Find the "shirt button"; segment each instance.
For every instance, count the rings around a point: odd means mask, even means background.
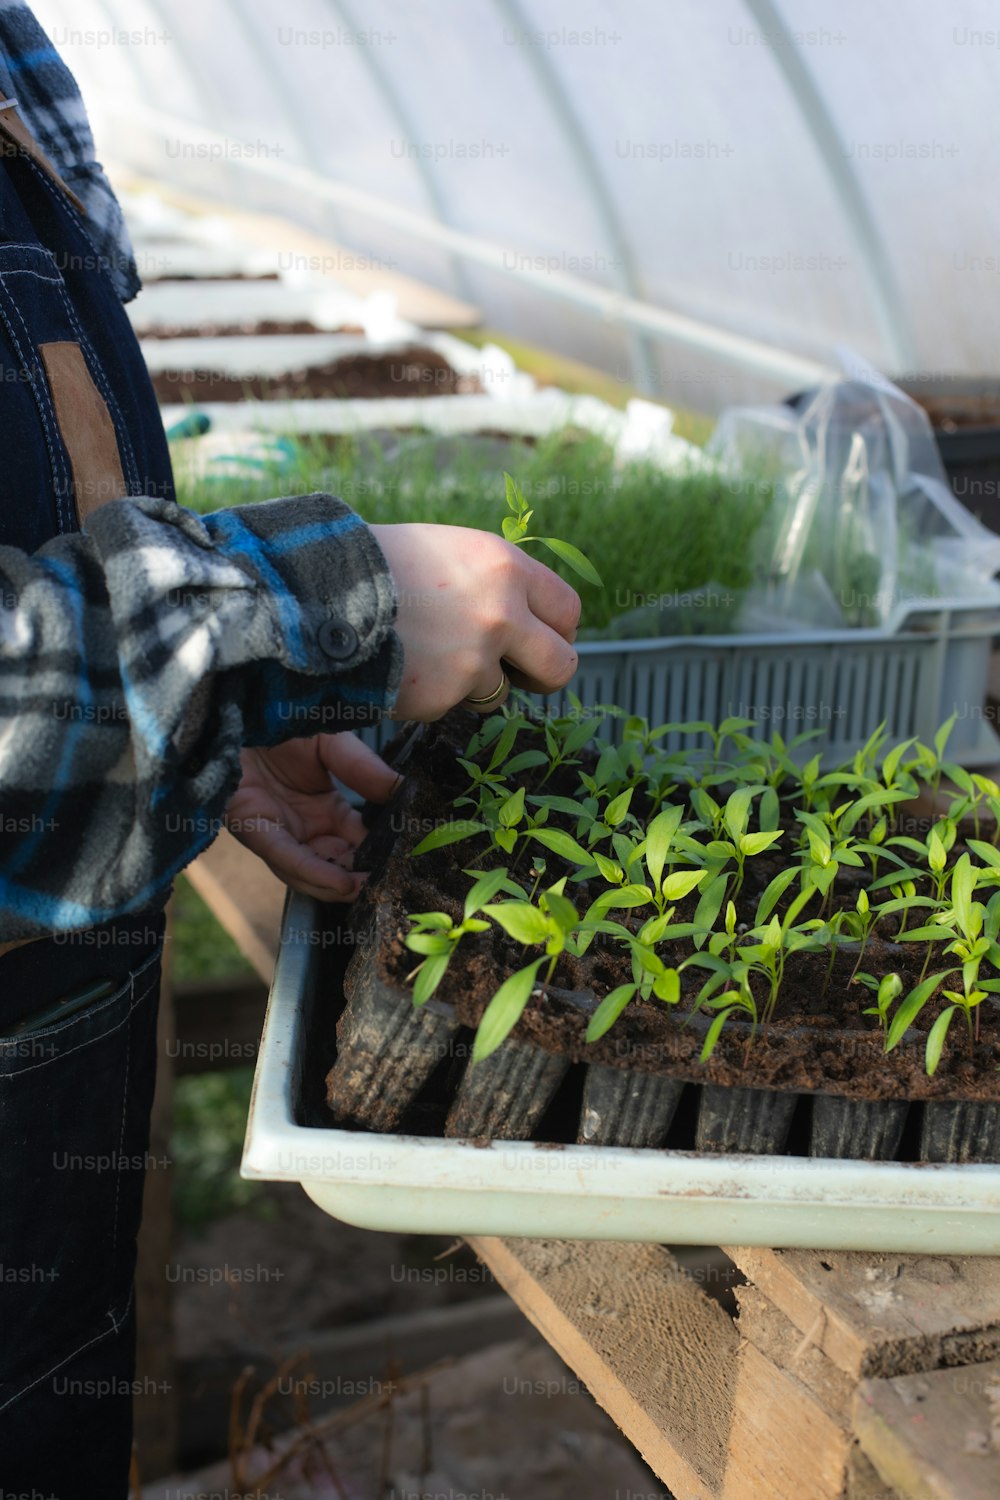
[[[329,658],[336,661],[344,661],[350,659],[358,651],[359,639],[356,630],[350,625],[341,621],[328,620],[322,624],[317,635],[320,647]]]

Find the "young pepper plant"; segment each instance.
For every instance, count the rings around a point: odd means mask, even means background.
[[[603,588],[603,582],[595,567],[577,547],[559,538],[528,535],[528,527],[534,512],[529,507],[518,484],[509,473],[504,473],[506,503],[513,515],[503,518],[502,532],[505,539],[515,545],[523,545],[530,542],[535,542],[545,547],[564,562],[576,573],[588,582]]]

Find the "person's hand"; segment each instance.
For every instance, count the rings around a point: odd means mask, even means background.
[[[468,698],[488,699],[487,713],[500,706],[509,691],[508,681],[534,692],[553,692],[566,684],[576,671],[577,655],[572,645],[580,617],[580,597],[557,574],[498,536],[467,528],[419,523],[371,526],[396,583],[399,603],[396,631],[404,650],[403,678],[392,717],[431,721]]]
[[[294,889],[323,901],[353,901],[367,877],[352,872],[353,852],[366,833],[359,811],[351,806],[333,784],[331,776],[372,802],[388,802],[400,778],[378,755],[350,732],[292,740],[274,747],[242,750],[243,777],[224,814],[229,831],[263,860],[279,878]]]

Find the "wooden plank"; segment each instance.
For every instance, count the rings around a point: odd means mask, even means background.
[[[831,1418],[807,1389],[763,1355],[753,1344],[745,1343],[740,1350],[728,1460],[722,1490],[725,1500],[758,1500],[765,1495],[771,1500],[841,1500],[851,1442],[850,1434]]]
[[[1000,1493],[1000,1360],[988,1363],[862,1382],[857,1391],[854,1407],[854,1422],[862,1446],[880,1476],[908,1500],[995,1500]]]
[[[753,1344],[774,1364],[786,1372],[810,1392],[825,1414],[845,1429],[850,1427],[852,1401],[856,1382],[842,1371],[805,1336],[792,1323],[759,1288],[747,1283],[736,1290],[739,1309],[737,1329],[741,1339]]]
[[[738,1337],[732,1320],[687,1277],[666,1251],[654,1245],[474,1237],[468,1241],[513,1299],[619,1426],[654,1471],[682,1500],[716,1500],[724,1474],[732,1407]]]
[[[193,886],[266,983],[270,983],[279,946],[281,916],[287,888],[270,869],[224,829],[215,842],[185,871]]]
[[[854,1383],[812,1345],[805,1345],[799,1330],[755,1287],[738,1287],[740,1348],[737,1363],[738,1377],[723,1494],[727,1500],[756,1500],[764,1493],[775,1500],[840,1500],[846,1480],[853,1443],[849,1415]]]
[[[845,1373],[857,1379],[870,1376],[888,1377],[944,1366],[978,1362],[1000,1355],[1000,1259],[992,1257],[944,1257],[723,1247],[747,1276]]]

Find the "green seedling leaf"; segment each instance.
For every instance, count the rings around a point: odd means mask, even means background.
[[[726,804],[723,819],[725,826],[734,842],[738,844],[746,830],[750,809],[752,794],[749,788],[741,787],[731,794]]]
[[[634,941],[630,944],[634,962],[643,971],[658,977],[665,972],[665,964],[653,950],[640,943]]]
[[[672,968],[667,970],[654,981],[653,994],[660,1000],[669,1005],[676,1005],[680,999],[680,976],[676,969]]]
[[[719,805],[702,786],[693,787],[690,794],[691,805],[698,817],[706,826],[711,827],[719,816],[721,810]]]
[[[957,719],[957,712],[951,715],[934,736],[934,747],[938,761],[943,759],[945,749]]]
[[[404,940],[406,947],[412,951],[425,955],[450,954],[452,945],[445,933],[433,932],[412,932],[407,934]]]
[[[758,809],[758,819],[761,830],[765,832],[772,832],[778,828],[780,817],[780,804],[778,794],[774,787],[769,785],[761,797]]]
[[[781,871],[770,882],[762,894],[755,915],[755,925],[759,926],[766,922],[782,896],[799,874],[798,867],[791,866]]]
[[[412,999],[415,1006],[423,1005],[433,996],[446,972],[450,957],[449,953],[428,957],[420,967],[415,980]]]
[[[809,885],[817,890],[825,897],[839,872],[839,865],[837,861],[833,860],[824,865],[814,866],[808,870],[808,879]]]
[[[586,581],[600,588],[604,587],[603,580],[591,562],[578,548],[560,539],[549,537],[532,538],[545,546]]]
[[[519,726],[516,722],[504,721],[502,728],[487,769],[487,774],[496,770],[504,764],[516,740]]]
[[[506,892],[518,900],[525,900],[525,891],[519,884],[510,877],[509,872],[502,872],[506,877],[497,889]],[[466,869],[462,872],[474,880],[484,877],[488,874],[492,875],[498,872]],[[540,862],[544,868],[544,861]]]
[[[716,1046],[722,1029],[729,1017],[739,1007],[731,1005],[716,1014],[709,1027],[702,1047],[699,1060],[704,1063],[709,1059]]]
[[[728,879],[727,874],[718,874],[707,880],[700,888],[700,897],[694,916],[695,927],[706,935],[713,929],[726,894]],[[701,946],[699,938],[695,937],[696,945]]]
[[[944,1043],[950,1023],[959,1006],[951,1005],[937,1017],[927,1037],[925,1057],[926,1072],[932,1076],[936,1069],[940,1060]]]
[[[523,785],[518,787],[516,791],[503,802],[497,814],[500,826],[505,829],[515,828],[524,815],[525,789]]]
[[[622,984],[606,995],[591,1018],[586,1031],[585,1039],[588,1043],[596,1041],[606,1033],[618,1018],[636,993],[637,984]]]
[[[472,1053],[472,1063],[481,1062],[498,1048],[517,1024],[532,993],[539,968],[545,959],[539,958],[509,977],[500,987],[487,1005],[477,1030]]]
[[[503,867],[493,870],[477,879],[466,895],[463,912],[465,919],[469,919],[477,911],[493,900],[496,895],[503,889],[508,880],[507,872]]]
[[[927,840],[928,860],[929,868],[937,874],[944,870],[947,860],[947,853],[943,843],[936,829],[932,829]]]
[[[434,911],[426,913],[410,914],[411,923],[418,924],[424,928],[449,930],[453,927],[452,918],[446,913]]]
[[[604,823],[610,827],[616,827],[623,822],[628,812],[633,794],[634,788],[629,787],[609,803],[604,813]]]
[[[893,972],[884,976],[878,984],[877,991],[877,1005],[880,1013],[886,1014],[890,1005],[899,997],[903,989],[903,981],[898,973]]]
[[[625,877],[624,871],[616,862],[594,851],[591,857],[605,881],[617,885],[624,881]]]
[[[544,914],[528,902],[507,902],[487,905],[482,908],[486,915],[496,922],[516,941],[525,945],[532,945],[546,942],[550,934],[550,927]]]
[[[562,894],[561,890],[553,889],[545,893],[541,898],[540,903],[555,923],[563,937],[572,930],[579,920],[578,913],[570,901]]]
[[[604,892],[595,899],[587,916],[596,911],[605,911],[617,908],[635,908],[651,903],[653,899],[652,893],[648,887],[635,884]]]
[[[638,934],[638,941],[649,946],[653,946],[663,940],[665,935],[669,929],[670,919],[673,913],[672,907],[668,912],[649,918],[643,925]]]
[[[527,837],[537,840],[552,852],[571,863],[587,866],[597,863],[595,855],[585,849],[566,832],[556,829],[535,829],[528,833]]]
[[[473,820],[455,820],[433,830],[411,851],[416,856],[462,841],[486,830],[486,825],[481,822]]]
[[[1000,851],[993,845],[977,839],[967,839],[967,843],[970,850],[978,856],[985,864],[994,868],[1000,868]]]
[[[513,777],[527,770],[533,769],[548,763],[548,758],[541,750],[526,750],[519,753],[504,764],[504,772],[507,777]]]
[[[973,894],[977,881],[977,874],[967,854],[963,854],[955,865],[951,879],[951,898],[962,930],[967,934],[978,932],[978,927],[973,909]]]
[[[506,504],[515,515],[519,514],[527,507],[519,486],[510,474],[504,470],[505,492]]]
[[[896,745],[884,757],[882,767],[883,778],[887,787],[892,783],[901,757],[909,747],[915,743],[915,736]]]
[[[954,933],[951,928],[941,926],[933,924],[929,924],[905,931],[898,936],[897,941],[903,942],[910,941],[926,941],[933,942],[946,940],[954,937]],[[905,903],[908,908],[910,903]]]
[[[705,878],[708,873],[704,868],[692,871],[675,871],[668,874],[662,882],[662,892],[666,900],[671,901],[681,900],[697,887]]]
[[[901,1003],[894,1016],[886,1037],[885,1052],[893,1050],[898,1044],[937,989],[955,970],[954,969],[930,975],[914,988]]]
[[[782,836],[782,831],[777,831],[746,833],[740,836],[739,841],[740,852],[745,856],[755,856],[774,845]]]

